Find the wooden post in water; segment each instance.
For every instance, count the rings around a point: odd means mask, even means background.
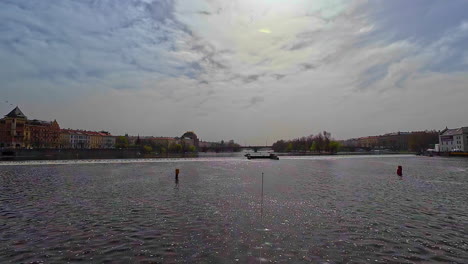
[[[261,222],[262,232],[264,232],[263,227],[264,229],[263,222],[263,205],[264,187],[264,173],[262,172],[261,190]],[[264,244],[263,243],[264,239],[264,235],[262,233],[262,245],[260,246],[260,250],[259,263],[262,263],[263,259],[263,248]]]
[[[261,219],[263,219],[263,198],[264,186],[263,188],[264,184],[264,174],[262,171],[262,179],[261,194]]]

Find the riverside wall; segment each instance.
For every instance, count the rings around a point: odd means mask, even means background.
[[[4,160],[6,159],[21,160],[56,160],[79,159],[117,159],[140,158],[144,156],[141,154],[139,149],[11,149],[7,150],[5,149],[1,151],[0,158]]]
[[[198,153],[179,153],[157,154],[142,154],[140,149],[0,149],[0,160],[60,160],[87,159],[126,159],[149,158],[189,158],[198,157]]]

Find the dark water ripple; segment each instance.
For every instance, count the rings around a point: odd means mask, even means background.
[[[66,162],[62,164],[46,163],[24,163],[20,165],[0,166],[0,262],[19,263],[41,262],[182,263],[253,263],[266,262],[289,263],[468,263],[468,160],[409,157],[350,157],[346,158],[283,158],[279,161],[248,161],[236,158],[147,162],[143,163]],[[265,175],[263,215],[261,215],[260,192],[262,171]],[[405,175],[402,180],[394,175],[397,165],[403,165]],[[173,173],[175,168],[182,169],[179,184],[174,184]]]

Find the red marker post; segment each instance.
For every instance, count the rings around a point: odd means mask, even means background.
[[[398,166],[397,171],[397,175],[401,177],[402,175],[402,166]]]

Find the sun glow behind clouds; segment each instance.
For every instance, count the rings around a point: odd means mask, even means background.
[[[289,1],[277,0],[241,0],[237,1],[195,1],[188,5],[179,5],[178,11],[180,15],[178,19],[188,25],[195,34],[208,41],[219,50],[228,50],[236,55],[228,57],[232,68],[238,66],[244,71],[246,64],[253,66],[259,71],[272,71],[291,68],[301,63],[305,63],[315,51],[311,46],[293,50],[286,50],[285,47],[293,46],[301,33],[318,31],[330,26],[327,19],[341,13],[346,5],[340,0],[293,0]],[[200,16],[200,9],[205,15]]]
[[[263,28],[259,30],[259,32],[269,34],[271,33],[271,30],[264,28]]]

